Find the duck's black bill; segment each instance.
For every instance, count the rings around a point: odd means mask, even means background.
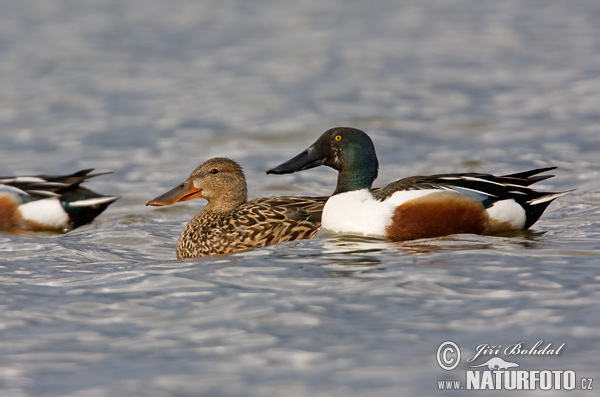
[[[326,157],[320,154],[313,144],[312,146],[293,158],[267,171],[267,174],[287,174],[312,168],[325,164]]]

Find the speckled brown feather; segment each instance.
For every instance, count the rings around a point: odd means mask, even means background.
[[[185,227],[177,243],[176,254],[178,258],[189,258],[210,255],[225,255],[293,240],[313,238],[320,227],[323,207],[329,197],[309,197],[287,196],[260,198],[247,201],[247,188],[242,168],[235,162],[226,158],[213,158],[205,162],[194,170],[187,180],[170,191],[148,202],[147,205],[167,205],[197,197],[203,197],[209,202]]]
[[[256,198],[245,203],[229,213],[216,213],[204,210],[200,212],[187,224],[178,240],[176,252],[178,258],[188,258],[209,255],[225,255],[262,247],[282,242],[303,239],[310,239],[314,237],[320,227],[320,220],[323,207],[328,197],[288,197]]]

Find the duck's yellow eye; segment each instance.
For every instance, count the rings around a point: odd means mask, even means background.
[[[340,135],[336,135],[334,139],[337,141],[341,141],[342,140],[342,136]]]

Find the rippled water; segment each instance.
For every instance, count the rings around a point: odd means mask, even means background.
[[[0,153],[2,173],[67,173],[88,167],[115,172],[89,182],[89,187],[101,193],[124,195],[92,224],[64,235],[0,235],[0,391],[2,396],[331,396],[459,395],[438,390],[438,379],[462,379],[477,345],[535,344],[538,340],[565,346],[559,357],[503,357],[528,369],[571,369],[598,382],[600,342],[600,209],[600,110],[600,6],[594,1],[495,2],[273,1],[48,1],[0,2]],[[379,185],[413,174],[475,171],[507,173],[556,164],[556,177],[538,184],[541,190],[577,190],[553,203],[532,231],[497,237],[463,235],[402,243],[329,235],[226,257],[176,261],[173,247],[184,224],[203,204],[200,200],[157,210],[143,204],[183,180],[196,165],[213,156],[228,156],[244,165],[252,197],[279,194],[331,194],[336,172],[322,168],[286,176],[265,176],[264,171],[302,150],[328,128],[340,125],[364,128],[373,138],[381,161]],[[439,345],[447,339],[458,343],[464,358],[457,370],[442,371],[434,356]],[[568,395],[591,395],[576,389]]]

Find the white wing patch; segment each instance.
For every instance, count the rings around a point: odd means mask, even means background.
[[[505,184],[503,183],[496,182],[485,179],[480,178],[476,177],[465,176],[461,178],[464,180],[465,180],[483,183],[486,183],[501,186],[505,186]]]
[[[571,191],[566,191],[568,192],[564,192],[552,194],[528,201],[532,205],[536,205],[544,203],[553,200],[570,192]]]
[[[40,190],[28,190],[28,193],[36,195],[51,197],[59,197],[60,195],[56,193],[50,191]]]
[[[69,203],[69,206],[74,207],[88,207],[112,202],[119,198],[121,196],[107,196],[105,197],[93,198],[81,200],[76,201]]]
[[[496,195],[482,191],[474,189],[462,187],[454,186],[444,186],[442,188],[448,191],[452,191],[468,195],[474,197],[475,197],[481,201],[488,197],[496,197]]]
[[[10,178],[0,179],[0,183],[12,183],[16,182],[29,183],[34,183],[47,182],[43,179],[38,177],[25,176],[21,176],[19,177],[14,177]]]
[[[24,196],[28,196],[30,195],[26,192],[22,190],[12,186],[8,185],[0,185],[0,194],[14,194]]]

